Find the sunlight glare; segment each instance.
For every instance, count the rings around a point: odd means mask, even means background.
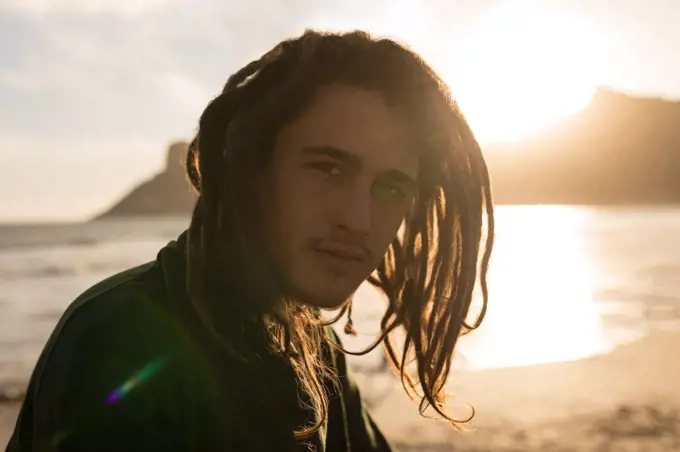
[[[490,303],[486,317],[480,329],[462,338],[459,349],[464,366],[473,369],[534,364],[578,359],[606,351],[610,345],[606,339],[600,321],[600,312],[595,300],[595,285],[596,271],[585,246],[582,228],[587,224],[588,212],[581,209],[563,206],[514,206],[497,209],[496,242],[489,272]],[[475,305],[480,306],[477,298]]]
[[[543,9],[535,3],[530,5],[514,2],[493,10],[465,32],[455,45],[459,50],[443,74],[479,140],[486,143],[516,141],[553,123],[560,118],[578,112],[586,106],[603,80],[604,63],[602,58],[606,41],[604,33],[581,18],[562,12]]]

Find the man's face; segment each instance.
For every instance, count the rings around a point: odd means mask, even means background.
[[[349,298],[379,264],[412,204],[418,170],[418,159],[411,145],[412,141],[403,118],[387,106],[378,93],[340,86],[322,88],[302,117],[282,128],[278,136],[272,158],[262,180],[262,200],[267,244],[276,264],[291,292],[303,302],[325,308],[337,307]]]

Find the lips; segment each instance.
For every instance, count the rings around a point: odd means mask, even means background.
[[[338,259],[357,262],[366,262],[366,256],[363,251],[355,248],[339,245],[324,245],[313,248],[318,252],[325,254]]]

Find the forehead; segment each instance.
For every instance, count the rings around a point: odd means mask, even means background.
[[[418,160],[406,119],[396,110],[388,106],[379,93],[340,85],[335,85],[321,88],[312,102],[300,117],[283,128],[278,136],[277,145],[286,149],[314,146],[330,146],[344,150],[354,155],[367,167],[378,171],[384,169],[399,169],[415,176]]]

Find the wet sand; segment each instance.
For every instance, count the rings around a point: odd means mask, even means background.
[[[476,417],[466,425],[468,432],[459,433],[437,422],[419,418],[410,402],[398,391],[373,413],[387,435],[403,451],[545,451],[680,451],[680,333],[659,333],[622,347],[609,354],[571,362],[463,373],[454,376],[454,391],[458,397],[475,406]],[[456,417],[465,417],[470,413],[462,402],[454,406]]]

